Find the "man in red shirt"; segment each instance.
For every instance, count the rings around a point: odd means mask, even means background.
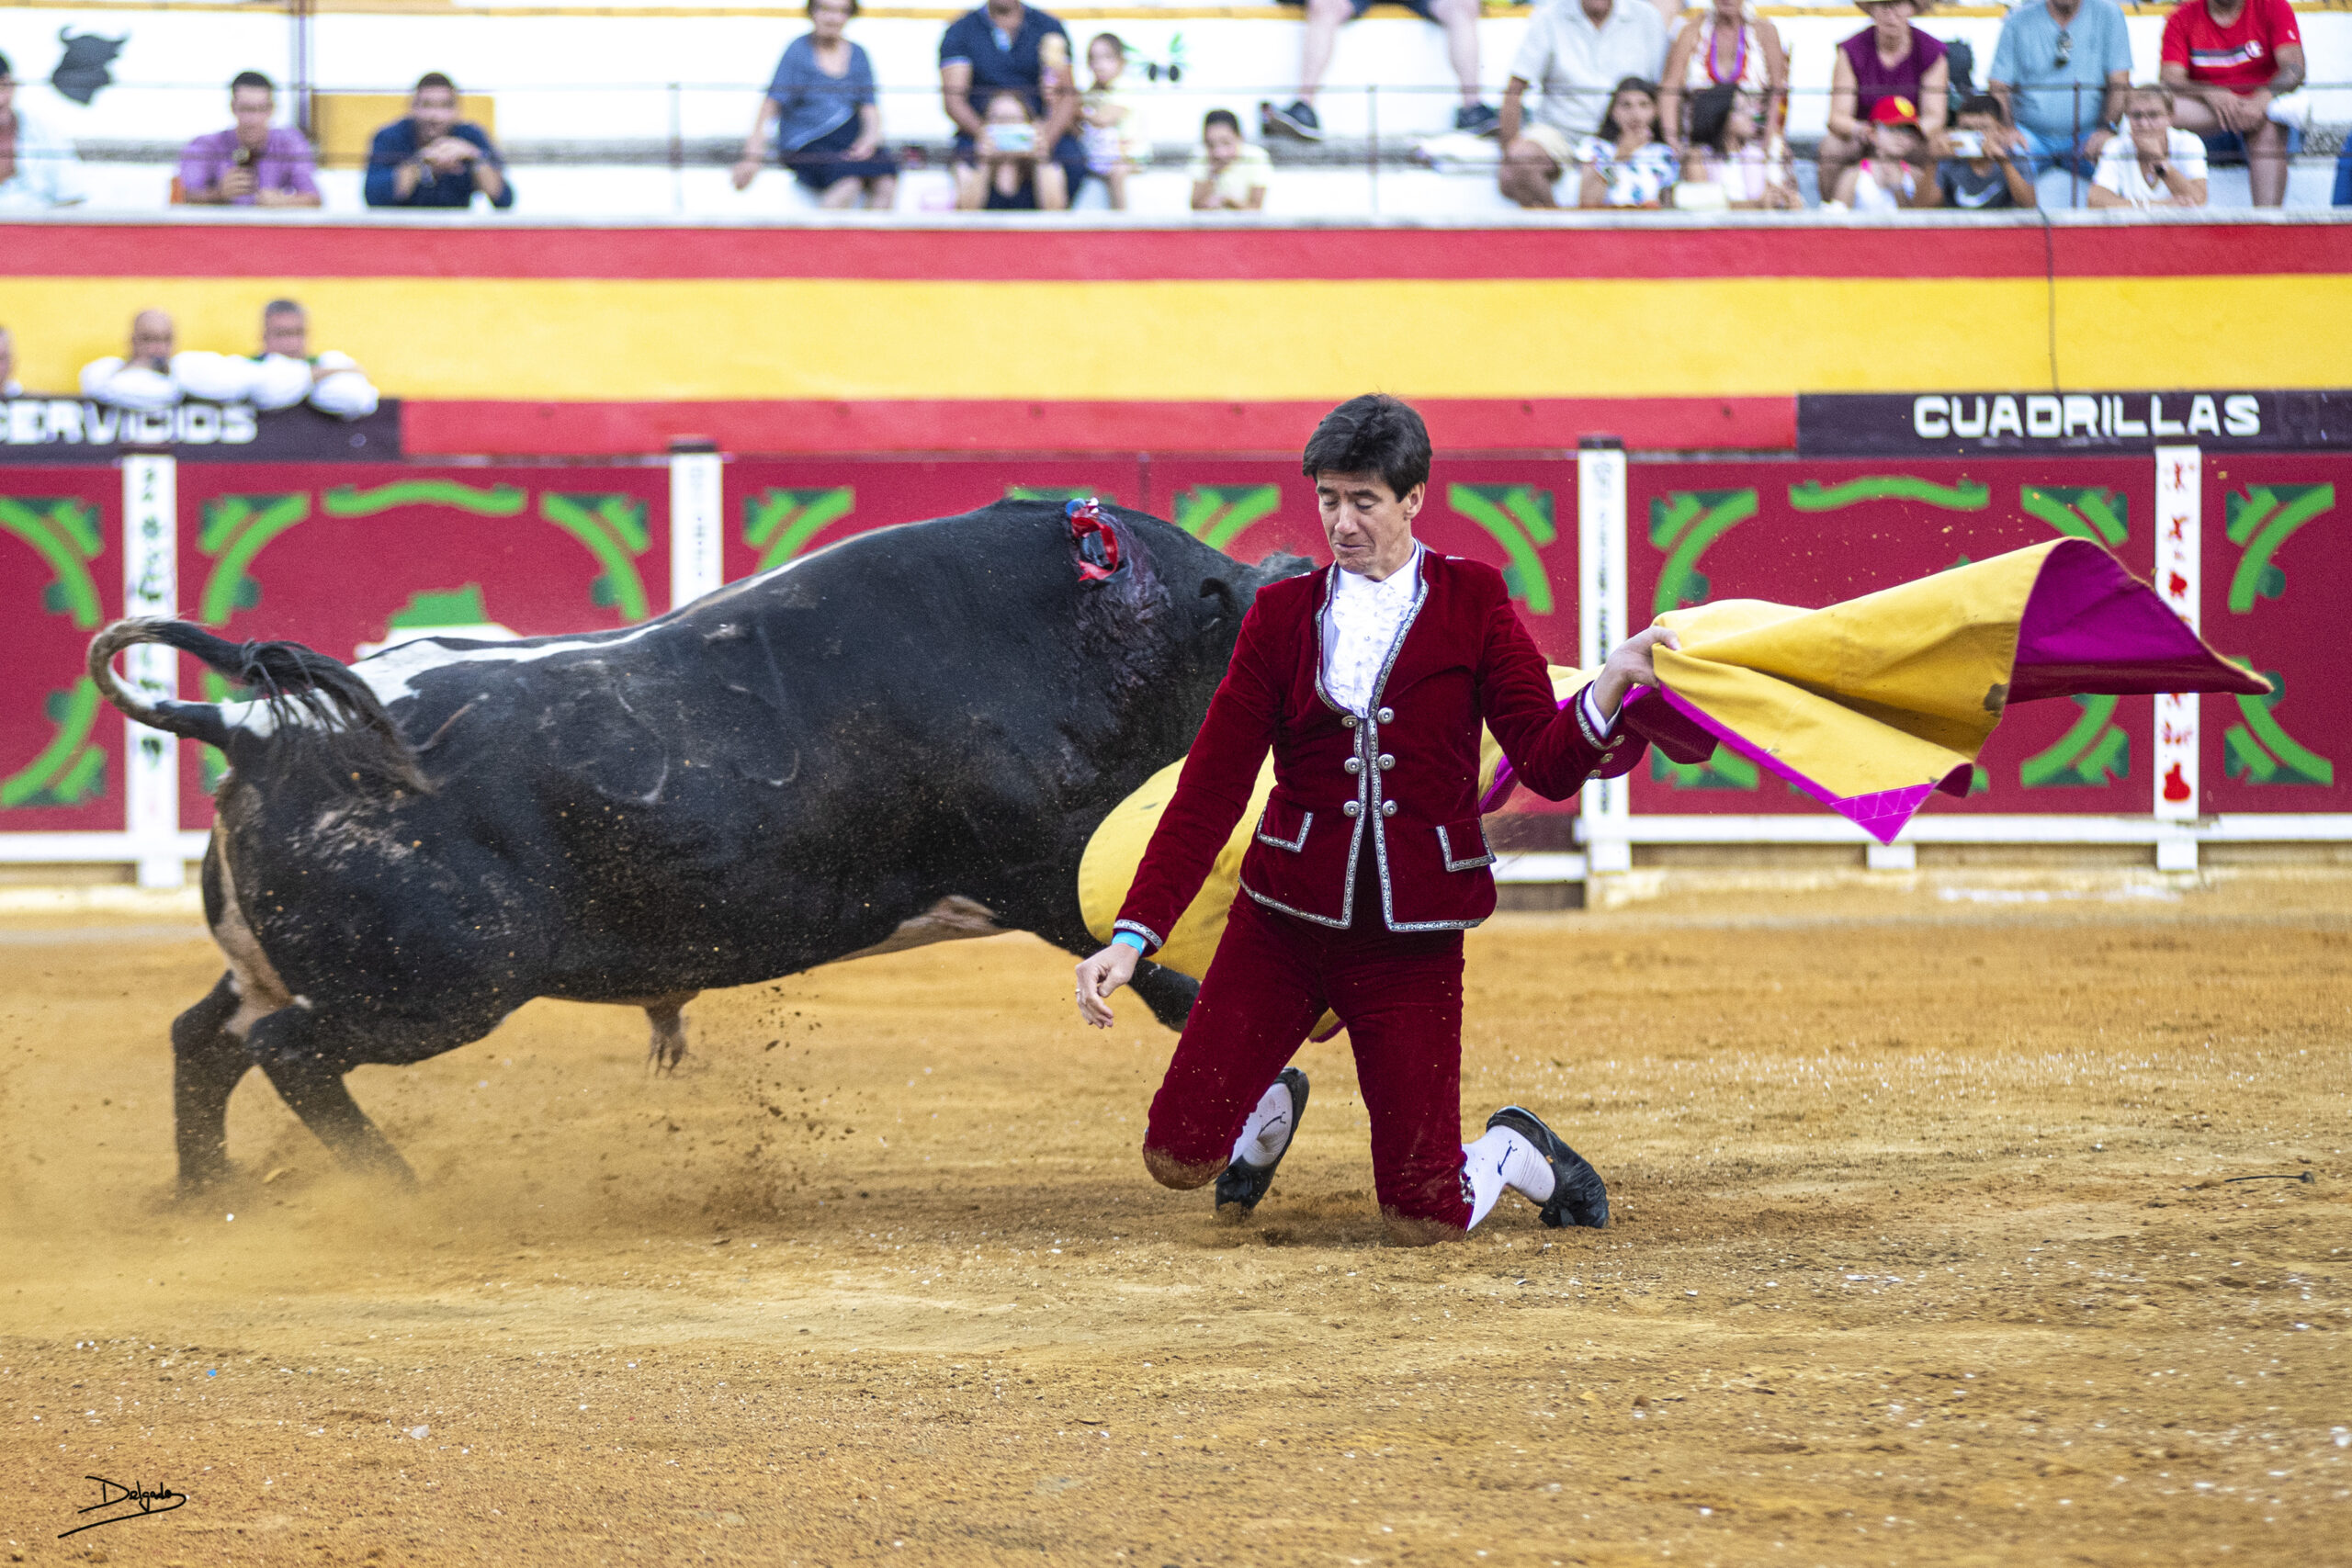
[[[2188,0],[2166,19],[2161,44],[2161,81],[2176,90],[2176,125],[2202,136],[2211,155],[2224,158],[2243,153],[2247,163],[2254,206],[2281,207],[2288,179],[2289,128],[2268,118],[2273,100],[2302,85],[2306,60],[2290,0]]]
[[[1216,1180],[1219,1214],[1238,1219],[1265,1194],[1306,1104],[1306,1076],[1285,1065],[1327,1007],[1347,1025],[1370,1125],[1377,1198],[1393,1239],[1417,1244],[1465,1235],[1509,1186],[1540,1205],[1547,1226],[1606,1224],[1607,1189],[1590,1166],[1531,1112],[1513,1105],[1494,1112],[1476,1143],[1459,1142],[1463,931],[1484,920],[1497,901],[1477,807],[1480,724],[1492,730],[1522,782],[1547,797],[1565,800],[1593,775],[1629,772],[1646,742],[1618,731],[1619,708],[1634,685],[1657,683],[1649,649],[1673,635],[1653,627],[1614,650],[1601,674],[1565,705],[1555,701],[1544,658],[1514,612],[1501,574],[1487,565],[1438,555],[1415,543],[1411,524],[1426,499],[1431,446],[1419,416],[1395,398],[1363,396],[1327,415],[1305,450],[1334,566],[1261,588],[1116,922],[1114,942],[1077,966],[1078,1005],[1089,1023],[1110,1026],[1109,997],[1176,925],[1239,820],[1271,746],[1276,782],[1240,870],[1241,890],[1149,1116],[1144,1161],[1161,1184],[1185,1190]]]

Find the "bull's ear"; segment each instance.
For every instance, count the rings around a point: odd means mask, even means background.
[[[1207,617],[1204,629],[1209,629],[1231,620],[1238,620],[1243,609],[1239,594],[1232,584],[1223,578],[1212,576],[1204,580],[1199,591],[1202,613]]]

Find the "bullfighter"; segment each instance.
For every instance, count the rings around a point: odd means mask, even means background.
[[[1412,524],[1427,500],[1432,446],[1420,416],[1398,399],[1371,394],[1343,403],[1322,420],[1303,453],[1334,565],[1261,589],[1105,947],[1077,965],[1077,1004],[1088,1023],[1111,1026],[1110,997],[1175,926],[1240,819],[1270,746],[1276,781],[1246,856],[1227,924],[1150,1112],[1142,1153],[1152,1177],[1176,1190],[1216,1182],[1218,1215],[1238,1220],[1255,1209],[1295,1134],[1309,1086],[1290,1060],[1327,1007],[1347,1026],[1369,1121],[1377,1199],[1391,1238],[1412,1246],[1464,1235],[1485,1218],[1507,1186],[1536,1203],[1547,1226],[1607,1224],[1607,1188],[1591,1165],[1527,1109],[1498,1109],[1476,1142],[1459,1142],[1464,933],[1495,909],[1492,862],[1477,810],[1480,724],[1491,729],[1523,784],[1564,800],[1593,775],[1627,772],[1645,742],[1618,729],[1619,709],[1634,685],[1657,683],[1649,649],[1675,634],[1652,627],[1617,648],[1600,675],[1565,703],[1555,701],[1544,660],[1494,567],[1438,554],[1415,541]]]

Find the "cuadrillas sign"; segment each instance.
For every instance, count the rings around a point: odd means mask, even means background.
[[[1806,456],[1959,456],[1984,453],[2142,451],[2170,443],[2281,451],[2342,446],[2352,434],[2352,390],[2253,390],[2218,389],[2121,392],[1988,392],[1894,394],[1806,394],[1799,399],[1798,447]]]

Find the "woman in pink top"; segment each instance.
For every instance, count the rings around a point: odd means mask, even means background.
[[[1919,131],[1926,138],[1930,156],[1943,155],[1943,130],[1948,113],[1950,69],[1943,43],[1910,24],[1916,11],[1909,0],[1860,0],[1860,9],[1871,18],[1871,27],[1841,41],[1835,62],[1827,129],[1819,148],[1819,186],[1825,196],[1836,190],[1840,175],[1871,148],[1869,123],[1880,100],[1899,95],[1916,104]]]
[[[1660,134],[1679,149],[1685,145],[1684,110],[1690,98],[1713,87],[1728,85],[1763,96],[1766,131],[1776,139],[1783,117],[1789,73],[1785,49],[1773,23],[1757,15],[1747,0],[1713,0],[1712,7],[1685,22],[1670,46],[1661,80]]]

